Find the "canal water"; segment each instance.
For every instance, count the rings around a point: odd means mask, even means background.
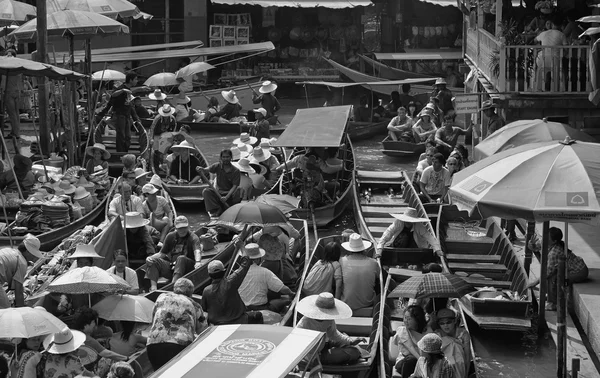
[[[472,322],[469,326],[478,356],[477,365],[480,378],[547,378],[555,375],[555,346],[552,338],[548,335],[538,337],[537,332],[493,332],[481,330]],[[409,178],[416,165],[416,158],[406,159],[387,157],[380,152],[382,136],[378,136],[368,140],[353,143],[358,169],[382,171],[405,170],[409,172]],[[202,135],[194,135],[197,144],[210,162],[218,161],[219,153],[222,149],[230,147],[232,140],[236,137],[229,134],[210,133]],[[353,213],[351,208],[326,229],[319,229],[319,237],[340,233],[347,228],[356,229]],[[186,215],[193,225],[208,222],[208,216],[202,206],[195,207],[177,208],[178,213]],[[311,239],[314,234],[310,233]]]

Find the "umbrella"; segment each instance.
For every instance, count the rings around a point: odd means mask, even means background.
[[[59,79],[78,80],[86,76],[73,71],[56,67],[46,63],[42,63],[30,60],[11,57],[0,57],[0,74],[5,75],[12,75],[23,74],[27,76],[46,77],[53,79]]]
[[[92,80],[101,81],[99,80],[106,81],[124,81],[126,77],[127,76],[123,73],[115,70],[107,69],[104,70],[95,72],[92,76]]]
[[[17,29],[18,29],[19,26],[17,25],[8,25],[10,26],[5,26],[0,29],[0,37],[4,37],[4,36],[9,34],[13,31]]]
[[[297,198],[289,195],[271,194],[264,194],[256,198],[256,202],[265,204],[273,206],[281,210],[285,214],[289,213],[294,210],[297,210],[300,200]]]
[[[31,18],[36,16],[36,7],[29,4],[17,1],[11,0],[2,0],[0,3],[0,25],[9,25],[15,22],[23,22]]]
[[[144,85],[152,87],[161,87],[175,85],[179,84],[176,77],[176,74],[167,72],[163,72],[150,76],[144,83]]]
[[[18,308],[14,308],[0,309],[0,338],[30,338],[38,336],[46,335],[62,331],[67,325],[50,313],[42,309],[27,307],[22,307]]]
[[[86,294],[115,291],[131,289],[130,285],[123,279],[100,268],[96,267],[83,267],[71,270],[59,277],[48,286],[48,291],[53,292],[71,294]]]
[[[524,219],[537,222],[553,221],[600,224],[600,206],[595,193],[600,193],[600,165],[597,160],[600,155],[600,144],[573,141],[568,139],[562,142],[550,142],[530,144],[510,149],[491,156],[476,163],[455,174],[449,192],[452,202],[461,210],[479,213],[482,218],[494,216],[510,219]]]
[[[90,12],[106,16],[114,19],[118,17],[124,18],[127,17],[138,17],[141,12],[135,4],[125,0],[57,0],[53,1],[49,1],[47,10],[48,14],[64,10],[70,10]]]
[[[595,138],[566,124],[555,122],[549,122],[545,119],[535,119],[531,120],[522,120],[510,123],[495,132],[475,147],[474,155],[477,161],[501,151],[526,144],[532,143],[564,140],[567,137],[581,141],[588,142],[596,142]]]
[[[194,75],[195,74],[207,71],[211,69],[215,68],[214,66],[204,62],[194,62],[182,68],[176,72],[176,78],[182,78]]]
[[[125,295],[112,295],[105,298],[92,307],[97,311],[100,318],[112,321],[128,321],[146,323],[151,323],[154,305],[154,302],[142,296]]]
[[[453,274],[445,273],[429,273],[412,277],[397,286],[388,297],[393,298],[459,298],[475,290],[470,284],[460,277]]]
[[[254,202],[246,202],[233,205],[222,213],[218,220],[210,223],[212,224],[233,227],[238,227],[242,225],[265,227],[266,226],[273,226],[286,227],[290,226],[287,218],[282,211],[275,207],[270,205]]]

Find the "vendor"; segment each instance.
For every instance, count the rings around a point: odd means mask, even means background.
[[[167,100],[167,95],[163,93],[160,89],[156,89],[154,92],[149,94],[148,97],[151,100],[156,101],[156,105],[152,110],[156,113],[165,103],[166,98]]]
[[[428,218],[419,217],[416,209],[408,207],[403,214],[389,214],[396,219],[384,232],[378,242],[376,249],[376,256],[381,258],[384,247],[401,248],[416,248],[433,249],[436,253],[441,254],[441,248],[438,240],[428,232],[427,225],[430,221]]]
[[[231,149],[225,149],[220,152],[220,161],[213,164],[207,168],[197,167],[198,173],[206,174],[211,173],[216,175],[214,187],[209,187],[203,190],[203,194],[206,209],[212,219],[217,218],[229,207],[241,201],[239,190],[241,176],[239,171],[236,167],[232,165],[232,159],[233,155]]]
[[[94,145],[86,148],[86,155],[91,156],[86,165],[86,173],[95,177],[104,176],[108,176],[108,170],[109,166],[107,160],[110,158],[111,154],[107,151],[105,146],[101,143],[95,143]]]
[[[134,110],[140,119],[147,119],[152,117],[151,113],[150,112],[142,103],[141,97],[137,96],[136,95],[133,99],[133,104]]]
[[[19,192],[19,186],[25,199],[31,193],[35,182],[35,177],[32,171],[32,163],[31,159],[20,154],[16,154],[13,158],[14,170],[14,175],[12,169],[4,169],[4,171],[0,173],[0,191],[5,192]],[[16,174],[16,180],[14,179]]]
[[[241,106],[234,90],[228,91],[222,91],[221,94],[224,99],[228,104],[222,107],[220,111],[216,112],[213,117],[220,117],[228,121],[235,117],[239,117],[240,115]]]
[[[260,142],[263,138],[270,139],[270,124],[267,118],[267,111],[264,107],[252,110],[255,116],[256,122],[255,124],[250,124],[250,135],[257,138],[257,142],[252,147],[256,147]]]
[[[281,106],[274,94],[277,88],[277,84],[270,81],[265,81],[259,89],[260,95],[254,93],[252,100],[254,104],[261,104],[263,109],[265,109],[267,114],[264,116],[271,126],[277,124],[277,116],[274,114],[281,109]]]
[[[39,249],[41,244],[38,238],[29,233],[16,248],[4,248],[0,249],[0,309],[8,308],[12,306],[3,285],[7,284],[9,289],[14,289],[16,293],[15,297],[17,306],[22,306],[23,294],[23,284],[27,271],[28,261],[35,261],[44,257]]]
[[[76,260],[76,264],[77,268],[88,267],[94,266],[94,260],[101,260],[105,258],[99,255],[98,255],[93,244],[78,244],[74,253],[67,258],[70,260]]]
[[[179,144],[172,146],[172,149],[176,155],[170,166],[170,174],[169,178],[179,184],[194,184],[200,181],[202,176],[197,172],[197,168],[201,168],[201,164],[198,158],[190,153],[196,150],[194,146],[187,141],[184,141]]]
[[[142,218],[142,214],[135,212],[127,212],[125,218],[126,237],[127,243],[127,249],[131,258],[134,259],[144,259],[155,254],[156,242],[158,241],[159,235],[158,231],[152,227],[148,225],[150,220]],[[153,240],[152,234],[158,234],[157,241]]]
[[[137,275],[135,271],[127,266],[128,264],[128,260],[127,253],[121,249],[117,249],[114,253],[114,265],[107,269],[108,272],[118,276],[124,279],[131,287],[126,293],[132,295],[139,295],[139,284]]]

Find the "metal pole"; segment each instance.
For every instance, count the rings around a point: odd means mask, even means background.
[[[38,115],[40,123],[40,142],[39,147],[41,156],[44,156],[44,153],[49,151],[50,142],[47,124],[49,117],[49,107],[47,81],[47,77],[40,77],[38,80]],[[46,63],[47,53],[47,7],[46,0],[36,0],[36,7],[37,43],[37,57],[39,62]]]
[[[545,318],[545,308],[547,288],[547,271],[548,249],[548,240],[549,222],[547,221],[543,223],[542,240],[542,249],[540,265],[541,265],[540,283],[540,287],[539,310],[538,309],[539,317],[539,322],[538,326],[542,329],[546,321]]]

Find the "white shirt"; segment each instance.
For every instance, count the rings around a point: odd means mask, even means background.
[[[132,195],[129,201],[124,202],[125,212],[137,212],[143,215],[145,214],[143,207],[143,201],[139,197]],[[121,205],[121,195],[117,194],[110,203],[109,208],[109,213],[116,213],[123,216],[123,208]]]
[[[238,290],[240,297],[246,306],[255,306],[267,304],[268,302],[267,294],[269,290],[276,292],[278,292],[285,286],[281,280],[272,272],[265,268],[252,263],[244,280]]]
[[[138,280],[136,272],[132,269],[128,267],[125,267],[124,276],[123,278],[123,273],[120,273],[116,272],[116,268],[117,267],[113,266],[109,268],[108,267],[107,271],[120,277],[121,278],[125,279],[132,289],[137,290],[139,290],[139,287]]]

